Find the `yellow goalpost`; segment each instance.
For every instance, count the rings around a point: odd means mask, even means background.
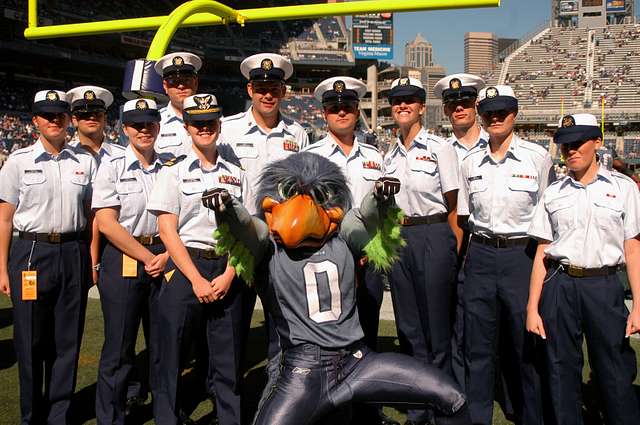
[[[339,16],[372,13],[395,12],[491,7],[498,7],[501,0],[371,0],[273,7],[236,10],[216,1],[210,0],[193,0],[183,3],[167,16],[146,17],[81,23],[38,26],[37,0],[28,0],[28,26],[23,33],[26,39],[58,38],[123,32],[157,30],[147,55],[147,60],[156,60],[163,56],[177,28],[210,25],[223,25],[235,23],[242,25],[252,22],[317,18],[325,16]]]

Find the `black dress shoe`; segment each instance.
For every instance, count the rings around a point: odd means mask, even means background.
[[[146,400],[139,396],[134,396],[128,398],[126,403],[125,414],[128,415],[135,411],[143,406]]]
[[[178,420],[180,425],[195,425],[195,423],[181,408],[178,412]]]
[[[394,419],[388,416],[381,411],[380,411],[379,415],[380,421],[380,425],[400,425],[400,423]]]

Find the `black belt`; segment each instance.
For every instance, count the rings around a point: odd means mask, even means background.
[[[621,265],[611,266],[606,266],[598,268],[586,268],[570,265],[563,264],[556,260],[552,259],[545,259],[546,268],[556,268],[570,276],[578,278],[587,277],[607,276],[613,274],[614,274],[621,270]]]
[[[144,235],[140,236],[134,236],[134,239],[144,246],[149,246],[158,244],[162,244],[162,240],[159,236],[151,235]]]
[[[66,242],[80,240],[84,239],[82,232],[57,233],[45,233],[27,232],[19,231],[18,235],[20,239],[41,242],[53,243],[53,244]]]
[[[400,224],[404,226],[420,225],[425,224],[432,224],[446,222],[448,218],[447,213],[441,213],[427,216],[405,216],[400,220]]]
[[[203,249],[190,247],[186,247],[187,250],[190,254],[192,256],[205,259],[217,259],[222,257],[224,256],[216,254],[215,249]]]
[[[472,233],[471,240],[477,243],[485,245],[496,248],[506,248],[518,246],[524,246],[528,244],[529,238],[527,237],[510,239],[498,237],[497,238],[485,237],[474,234]]]

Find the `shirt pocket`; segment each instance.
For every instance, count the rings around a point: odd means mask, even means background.
[[[235,145],[234,150],[235,154],[241,159],[256,159],[258,156],[258,151],[253,144],[248,144],[240,143]]]
[[[424,193],[439,194],[441,193],[440,178],[438,172],[438,167],[436,162],[432,160],[415,160],[410,162],[409,166],[411,175],[408,183],[415,191]]]
[[[181,207],[183,217],[194,217],[200,213],[202,204],[201,199],[204,188],[204,184],[200,180],[196,181],[183,182],[181,189],[182,202]]]
[[[575,203],[574,197],[568,196],[552,199],[547,202],[546,206],[552,225],[554,235],[561,235],[565,231],[570,230],[575,227],[575,207],[574,209]]]
[[[539,186],[537,180],[533,178],[519,177],[511,177],[508,181],[509,194],[508,192],[509,199],[505,202],[509,211],[509,215],[514,221],[514,223],[521,223],[531,219],[533,212],[538,200],[538,194]]]
[[[604,195],[595,199],[593,203],[595,207],[593,212],[595,221],[598,226],[609,231],[619,233],[623,232],[623,215],[624,211],[622,203],[617,197],[612,197]]]
[[[488,182],[478,176],[474,177],[470,177],[468,181],[469,193],[468,205],[469,207],[469,212],[473,214],[476,219],[485,223],[489,220],[490,203],[482,201],[487,191],[488,187]]]
[[[361,175],[364,180],[369,181],[376,181],[382,176],[382,172],[380,170],[363,168],[361,172]]]
[[[169,132],[165,133],[161,133],[158,137],[156,144],[159,149],[163,149],[175,147],[180,146],[182,143],[181,137],[177,133],[173,132]]]
[[[43,199],[45,199],[51,195],[48,192],[47,185],[45,184],[47,180],[44,173],[41,169],[40,172],[27,172],[23,175],[21,189],[21,195],[19,199],[19,203],[26,207],[38,204]]]
[[[142,185],[135,179],[130,180],[121,180],[116,183],[116,192],[120,195],[128,195],[142,192]]]

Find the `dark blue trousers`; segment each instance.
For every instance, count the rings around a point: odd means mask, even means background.
[[[523,246],[504,248],[494,248],[471,241],[466,259],[464,293],[466,386],[473,424],[492,424],[495,379],[496,373],[496,359],[500,338],[507,338],[503,347],[510,347],[510,353],[503,353],[509,356],[512,366],[504,370],[510,379],[519,384],[511,395],[514,411],[518,422],[524,425],[542,424],[542,406],[539,376],[535,366],[536,354],[533,337],[526,331],[525,323],[533,252]]]
[[[603,402],[605,423],[609,425],[626,425],[637,424],[640,419],[640,403],[634,392],[633,384],[637,371],[636,358],[625,332],[628,311],[624,303],[624,288],[615,274],[603,277],[573,278],[562,272],[549,270],[549,279],[543,286],[540,310],[547,337],[543,343],[548,360],[549,388],[556,425],[582,425],[581,389],[583,364],[583,337],[586,337],[590,365]]]
[[[451,351],[453,296],[456,286],[456,267],[457,257],[455,236],[447,222],[427,225],[406,226],[402,228],[402,235],[407,243],[401,253],[400,260],[393,265],[389,277],[397,330],[402,350],[427,365],[434,365],[447,374],[453,376],[451,365]],[[426,410],[409,410],[407,417],[412,421],[421,422],[428,420],[430,415]]]
[[[79,353],[84,324],[90,267],[87,244],[83,241],[73,241],[56,244],[15,239],[11,248],[8,262],[14,325],[14,341],[18,362],[20,385],[21,425],[31,424],[66,425],[71,421],[70,409],[71,399],[75,388]],[[31,270],[37,270],[37,301],[22,301],[22,271],[26,270],[31,255]]]
[[[153,278],[144,272],[144,263],[138,262],[137,278],[122,278],[122,252],[112,245],[107,243],[103,251],[101,263],[102,267],[98,287],[104,320],[104,343],[100,359],[96,395],[96,416],[98,424],[124,424],[128,389],[135,366],[135,347],[140,324],[144,319],[150,323],[146,344],[150,366],[149,371],[149,383],[153,394],[156,394],[156,384],[158,355],[157,348],[157,314],[155,310],[155,304],[162,277]],[[162,243],[149,247],[150,251],[157,255],[165,251]]]
[[[201,333],[205,333],[208,347],[211,385],[215,392],[218,418],[220,425],[239,425],[241,421],[241,367],[243,319],[243,308],[240,281],[235,279],[224,299],[208,304],[199,303],[192,289],[191,284],[175,265],[170,259],[165,269],[166,274],[175,270],[171,278],[163,281],[157,299],[160,355],[159,370],[158,395],[154,403],[154,414],[156,425],[176,425],[181,402],[180,371],[187,356],[193,340],[197,339]],[[206,279],[210,280],[224,272],[227,262],[226,257],[215,259],[191,258],[202,276]]]

